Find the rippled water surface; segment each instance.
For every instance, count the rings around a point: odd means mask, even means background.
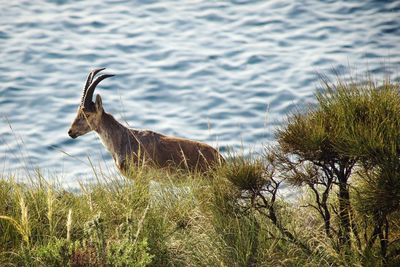
[[[68,137],[67,130],[76,113],[87,72],[94,67],[107,67],[107,72],[118,75],[103,82],[95,92],[101,94],[106,111],[135,128],[144,128],[207,142],[224,150],[230,147],[260,150],[262,145],[273,140],[273,130],[295,106],[303,106],[311,101],[318,82],[318,71],[332,76],[332,68],[348,74],[348,64],[362,71],[368,69],[378,76],[388,71],[394,79],[399,79],[400,53],[400,1],[394,1],[150,1],[16,1],[0,2],[0,170],[4,173],[30,172],[38,167],[52,172],[63,173],[61,179],[64,184],[73,184],[78,180],[85,180],[91,170],[88,156],[94,165],[101,161],[113,171],[112,160],[94,133],[73,140]]]

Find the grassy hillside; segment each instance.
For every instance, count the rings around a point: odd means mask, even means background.
[[[130,178],[104,176],[100,173],[93,173],[97,182],[81,188],[79,193],[68,192],[56,185],[48,183],[39,172],[25,184],[15,182],[15,177],[1,177],[0,184],[0,266],[400,266],[400,108],[399,85],[387,80],[379,86],[371,82],[360,85],[340,82],[334,84],[326,83],[325,90],[317,94],[317,105],[301,113],[292,114],[285,125],[277,132],[277,146],[266,148],[264,154],[245,157],[231,156],[225,164],[206,174],[161,170],[145,166],[132,166]],[[299,198],[289,201],[283,197],[282,186],[298,189]]]
[[[71,193],[48,183],[38,174],[36,179],[25,185],[15,183],[11,177],[5,177],[0,184],[0,265],[5,266],[303,266],[362,265],[375,266],[381,264],[378,242],[374,244],[368,255],[357,246],[351,247],[351,253],[345,253],[337,247],[337,243],[325,234],[323,220],[309,203],[313,197],[306,189],[299,201],[288,202],[279,194],[279,184],[271,174],[265,174],[265,164],[260,160],[237,158],[207,176],[184,173],[172,173],[146,168],[140,170],[134,180],[101,178],[99,182],[83,188],[81,193]],[[356,214],[355,221],[362,231],[368,232],[368,227],[372,227],[363,217]],[[398,223],[390,234],[400,236]],[[395,213],[391,219],[399,223],[399,213]],[[262,191],[261,197],[254,197],[252,192]],[[400,259],[398,255],[390,259],[398,264]],[[332,196],[331,203],[338,200]]]

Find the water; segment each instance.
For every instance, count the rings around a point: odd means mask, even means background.
[[[97,67],[107,67],[107,72],[118,75],[103,82],[95,92],[102,95],[104,108],[118,119],[128,122],[131,127],[151,129],[165,134],[185,137],[206,142],[223,150],[229,147],[261,150],[262,145],[272,141],[274,128],[281,124],[287,113],[297,106],[303,106],[313,101],[313,94],[318,84],[318,72],[332,75],[333,67],[346,75],[349,65],[361,71],[368,70],[378,76],[388,71],[394,79],[399,79],[400,47],[400,1],[392,1],[174,1],[16,1],[1,1],[0,21],[0,173],[29,173],[38,167],[51,173],[57,173],[64,185],[74,185],[79,180],[92,179],[89,157],[94,165],[102,163],[114,172],[114,167],[110,157],[94,133],[73,140],[68,137],[67,130],[75,115],[88,70]]]

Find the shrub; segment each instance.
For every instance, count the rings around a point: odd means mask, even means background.
[[[316,94],[317,104],[304,113],[296,113],[289,117],[287,125],[282,128],[277,132],[278,146],[274,154],[280,166],[280,170],[285,173],[285,179],[295,185],[306,185],[313,191],[315,204],[308,205],[318,211],[324,221],[326,235],[332,238],[333,233],[337,233],[338,241],[337,249],[346,251],[350,249],[353,236],[359,251],[364,247],[371,248],[378,236],[380,237],[381,255],[383,262],[387,263],[387,255],[389,223],[387,218],[390,213],[399,211],[400,183],[400,160],[399,156],[400,148],[400,105],[399,86],[386,79],[379,87],[370,77],[366,82],[345,82],[340,79],[334,84],[324,80],[324,89]],[[374,226],[371,234],[368,230],[363,234],[368,236],[366,243],[362,244],[351,200],[350,191],[351,180],[358,199],[359,213],[372,215]],[[329,204],[332,193],[338,189],[337,207],[333,209]],[[337,215],[338,223],[338,229],[333,228],[332,212]],[[353,172],[357,169],[357,175]]]

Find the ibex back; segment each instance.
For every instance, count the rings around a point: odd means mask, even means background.
[[[77,111],[77,115],[68,132],[69,136],[74,139],[91,131],[95,131],[100,138],[103,144],[112,155],[116,165],[121,172],[125,174],[130,164],[136,164],[142,160],[157,167],[169,167],[184,168],[194,171],[194,170],[205,171],[211,167],[225,161],[218,151],[207,144],[182,138],[167,136],[153,131],[129,129],[120,123],[111,115],[105,112],[102,103],[101,97],[97,93],[95,103],[92,100],[94,91],[97,85],[104,79],[114,76],[108,74],[102,75],[93,80],[96,75],[106,68],[102,68],[91,71],[88,76],[83,92],[80,104]]]

